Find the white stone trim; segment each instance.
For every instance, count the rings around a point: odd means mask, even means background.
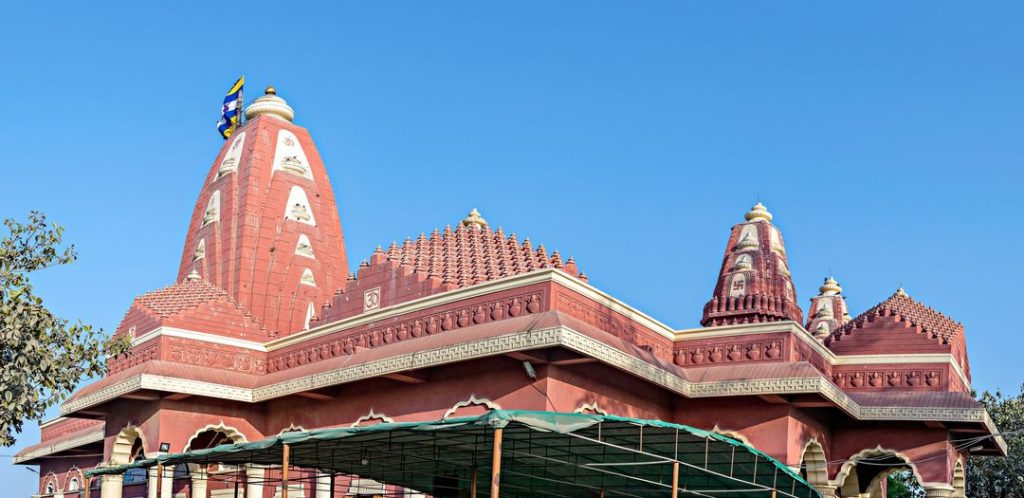
[[[155,339],[162,336],[194,340],[244,349],[263,352],[267,351],[266,347],[260,342],[234,338],[210,333],[195,331],[172,327],[162,326],[156,328],[141,335],[132,340],[132,346],[137,346]]]
[[[468,399],[458,402],[451,406],[442,416],[442,420],[446,420],[453,415],[460,409],[472,406],[483,406],[490,410],[500,410],[501,406],[487,398],[478,398],[472,393]]]
[[[17,464],[37,458],[46,456],[57,453],[88,444],[104,440],[105,436],[105,429],[101,427],[97,429],[73,438],[60,441],[23,454],[17,455],[13,457],[13,463]]]
[[[947,409],[926,407],[862,407],[844,391],[820,374],[810,377],[757,379],[693,383],[670,371],[564,326],[545,329],[526,331],[415,352],[312,374],[253,389],[147,374],[139,375],[63,405],[60,412],[65,414],[92,406],[134,390],[147,389],[175,392],[253,403],[257,403],[298,393],[405,371],[539,348],[561,346],[588,356],[685,397],[694,398],[775,394],[820,394],[857,420],[938,420],[950,422],[984,423],[993,433],[997,432],[984,408]],[[998,444],[1005,446],[1001,438],[996,438]]]

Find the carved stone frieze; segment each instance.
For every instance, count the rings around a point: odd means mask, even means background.
[[[529,293],[502,298],[491,301],[420,315],[411,316],[395,323],[345,332],[325,340],[296,349],[280,352],[270,357],[267,367],[270,372],[280,371],[340,356],[350,355],[362,348],[374,348],[391,343],[466,327],[535,313],[543,309],[543,293],[534,291]]]
[[[228,370],[260,374],[266,372],[266,365],[264,360],[247,353],[191,345],[171,344],[168,349],[167,359],[172,361]]]
[[[888,369],[880,368],[874,369],[843,370],[832,373],[832,379],[835,384],[844,389],[881,389],[904,388],[935,389],[941,388],[943,384],[943,375],[940,370],[930,369]]]
[[[680,366],[703,366],[726,363],[737,363],[763,361],[779,361],[783,359],[783,353],[787,341],[783,339],[766,339],[754,341],[734,341],[695,345],[688,345],[675,349],[674,353],[675,363]]]

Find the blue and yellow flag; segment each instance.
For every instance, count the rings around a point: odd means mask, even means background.
[[[223,102],[221,110],[221,117],[217,124],[217,129],[224,139],[228,139],[238,126],[240,118],[242,98],[242,90],[244,83],[244,75],[236,81],[227,94]]]

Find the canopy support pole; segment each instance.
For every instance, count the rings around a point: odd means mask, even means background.
[[[156,473],[157,482],[158,484],[156,488],[156,498],[161,498],[163,475],[163,463],[157,464]]]
[[[478,470],[476,466],[473,465],[471,475],[470,498],[477,498],[478,480]]]
[[[288,498],[288,487],[289,479],[288,472],[289,464],[290,448],[288,444],[284,444],[282,452],[282,487],[281,498]]]
[[[90,494],[91,488],[92,477],[86,477],[85,480],[84,498],[90,498]]]
[[[673,461],[672,478],[672,498],[676,498],[678,495],[679,473],[679,461]],[[602,491],[602,497],[603,495],[603,489]]]
[[[503,428],[497,428],[494,433],[492,463],[492,468],[491,487],[490,498],[499,498],[500,490],[500,473],[503,432]],[[286,496],[282,498],[287,498]]]

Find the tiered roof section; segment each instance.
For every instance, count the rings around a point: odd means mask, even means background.
[[[969,377],[969,371],[963,325],[938,311],[915,300],[901,288],[889,297],[836,330],[825,340],[825,344],[838,354],[895,354],[918,353],[951,353]]]
[[[357,274],[350,276],[344,292],[336,296],[331,307],[325,308],[320,321],[331,321],[374,309],[532,271],[553,268],[585,281],[588,277],[581,272],[572,257],[565,261],[557,250],[549,254],[543,244],[534,247],[528,237],[520,242],[514,233],[506,235],[502,229],[492,230],[475,208],[454,230],[449,225],[442,230],[434,229],[429,236],[422,232],[415,240],[408,238],[400,245],[394,242],[385,250],[379,246],[369,260],[362,263]]]

